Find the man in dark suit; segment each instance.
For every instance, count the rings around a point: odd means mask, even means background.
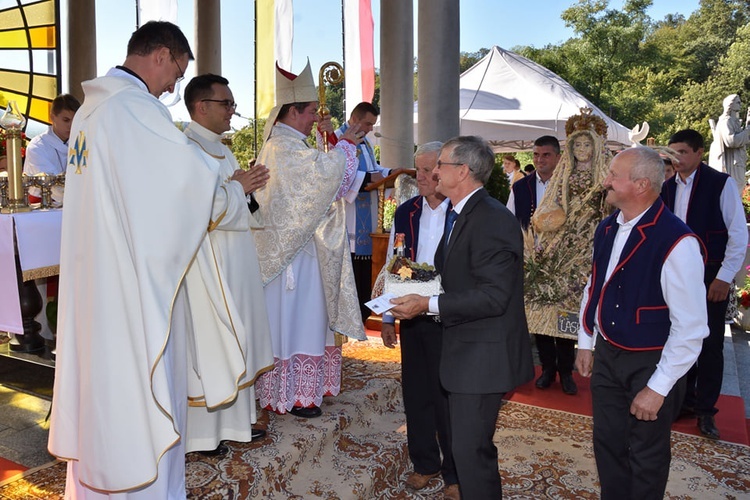
[[[536,170],[514,184],[506,206],[516,217],[524,229],[528,227],[535,210],[541,202],[547,186],[561,157],[559,141],[554,136],[541,136],[534,142],[533,151],[533,159]],[[543,371],[536,382],[536,387],[540,389],[546,389],[553,383],[558,372],[562,390],[567,394],[573,395],[577,393],[577,387],[572,375],[575,358],[575,340],[541,334],[544,332],[536,332],[534,337]]]
[[[445,232],[434,259],[441,274],[444,293],[433,297],[410,295],[392,300],[397,304],[391,312],[398,318],[409,319],[428,312],[440,314],[443,326],[443,342],[440,366],[440,381],[448,393],[452,449],[462,499],[498,499],[502,493],[497,466],[497,451],[492,440],[503,394],[533,378],[533,364],[523,302],[523,244],[519,224],[503,204],[491,197],[483,187],[494,167],[494,154],[486,142],[477,136],[450,139],[442,148],[436,168],[439,192],[451,199],[454,209],[447,215]]]

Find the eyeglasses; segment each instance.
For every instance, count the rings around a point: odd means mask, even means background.
[[[450,162],[443,162],[439,160],[437,162],[437,167],[439,168],[443,166],[441,165],[451,165],[458,166],[463,165],[466,163]]]
[[[211,99],[202,99],[201,102],[214,102],[218,103],[222,105],[228,110],[236,110],[237,106],[237,103],[231,100],[227,99],[223,100]]]
[[[176,84],[182,81],[184,78],[185,71],[182,69],[174,56],[170,50],[170,55],[173,61],[178,68],[179,72],[180,70],[180,75],[176,78],[175,83]]]

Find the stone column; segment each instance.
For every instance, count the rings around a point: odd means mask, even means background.
[[[220,0],[195,0],[194,6],[195,18],[195,54],[196,58],[195,75],[210,73],[221,75],[222,70],[221,59],[221,19]]]
[[[413,91],[414,87],[413,74],[414,63],[413,58],[413,0],[381,0],[380,66],[381,88],[380,103],[381,143],[381,165],[388,168],[412,168],[414,147],[413,142]]]
[[[443,141],[459,135],[459,67],[460,47],[459,0],[419,0],[418,13],[418,140],[420,144],[432,141]]]
[[[96,26],[95,5],[95,0],[78,0],[67,2],[68,9],[67,16],[68,31],[69,35],[67,42],[68,61],[67,84],[68,92],[76,97],[82,103],[84,99],[84,94],[81,86],[81,82],[95,78],[97,74]],[[62,93],[62,89],[58,89],[58,93]]]

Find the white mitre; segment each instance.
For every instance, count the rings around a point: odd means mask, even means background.
[[[265,127],[263,141],[267,140],[276,121],[280,110],[283,105],[294,103],[314,102],[318,102],[318,96],[308,58],[306,66],[302,72],[298,76],[286,71],[282,69],[276,63],[276,75],[275,106],[270,112]]]

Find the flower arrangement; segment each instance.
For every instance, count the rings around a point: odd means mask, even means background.
[[[744,308],[750,308],[750,266],[746,266],[746,271],[748,271],[745,283],[742,287],[737,289],[737,297],[739,305]],[[743,205],[745,197],[743,192]]]
[[[390,195],[384,202],[383,217],[383,229],[386,231],[390,231],[391,227],[393,224],[395,213],[397,206],[396,200]]]
[[[747,185],[743,190],[741,194],[741,199],[745,214],[746,222],[750,223],[750,185]]]

